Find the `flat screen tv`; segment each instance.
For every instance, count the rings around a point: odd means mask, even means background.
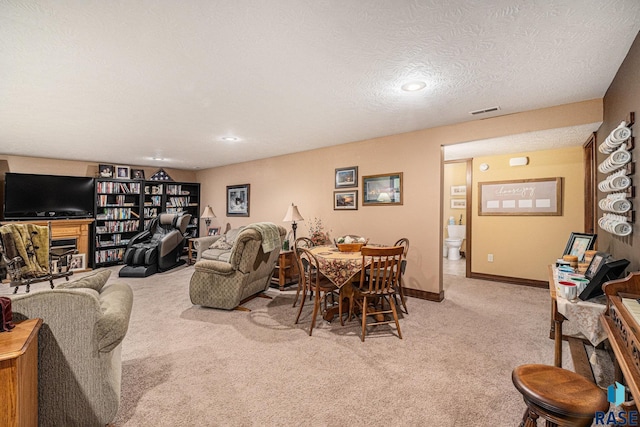
[[[4,187],[4,205],[3,216],[5,220],[56,219],[83,218],[93,217],[94,209],[94,179],[90,177],[83,177],[10,173],[6,173]]]

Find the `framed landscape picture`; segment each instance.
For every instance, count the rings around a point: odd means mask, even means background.
[[[397,173],[385,174],[367,176],[363,176],[362,180],[363,182],[362,188],[363,194],[363,206],[399,205],[403,205],[402,192],[402,172]]]
[[[358,208],[357,204],[358,190],[351,190],[349,191],[334,191],[334,210],[357,210]]]
[[[357,187],[358,183],[358,166],[352,166],[354,167],[340,168],[335,169],[335,188]]]
[[[242,185],[227,186],[227,216],[239,216],[250,217],[250,184],[244,184]]]

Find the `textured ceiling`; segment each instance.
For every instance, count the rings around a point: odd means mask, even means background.
[[[497,153],[504,154],[518,153],[561,148],[583,145],[591,134],[597,130],[601,122],[584,125],[560,128],[512,135],[503,137],[480,140],[444,146],[444,160],[458,160],[493,155]]]
[[[640,29],[640,0],[376,0],[368,1],[318,0],[223,1],[219,0],[150,1],[64,0],[0,0],[0,154],[9,154],[180,168],[205,168],[476,119],[468,111],[499,105],[501,109],[482,118],[602,97]],[[414,94],[401,91],[399,86],[411,80],[424,80],[427,88]],[[238,142],[222,142],[224,136],[238,136]]]

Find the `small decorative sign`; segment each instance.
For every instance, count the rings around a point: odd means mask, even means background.
[[[505,181],[491,182],[478,182],[479,198],[478,215],[482,216],[495,215],[509,216],[513,215],[530,216],[562,216],[562,177]]]

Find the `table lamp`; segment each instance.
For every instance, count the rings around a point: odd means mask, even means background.
[[[205,223],[208,231],[208,229],[212,220],[212,218],[217,218],[212,210],[212,209],[208,204],[204,209],[201,215],[201,218],[205,220]]]
[[[299,212],[297,206],[292,203],[289,207],[287,212],[282,222],[292,222],[292,226],[294,241],[296,240],[296,230],[297,226],[296,221],[303,221],[304,219]]]

